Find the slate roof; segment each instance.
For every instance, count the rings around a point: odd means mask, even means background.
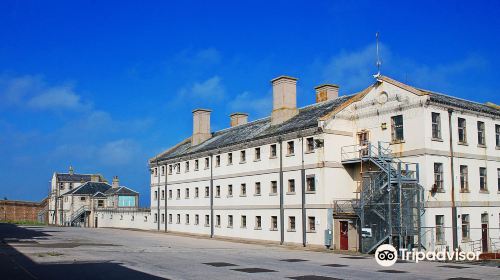
[[[113,188],[109,189],[104,193],[107,195],[111,195],[115,194],[122,195],[137,195],[138,193],[124,186],[120,186],[119,188]]]
[[[485,104],[478,103],[450,96],[440,93],[424,90],[422,91],[430,93],[430,101],[433,102],[444,105],[463,109],[468,110],[495,115],[496,116],[500,116],[500,110],[494,108]]]
[[[268,117],[244,124],[218,131],[212,134],[211,138],[196,146],[192,147],[190,139],[187,139],[168,151],[161,154],[156,158],[150,160],[152,162],[158,159],[158,161],[170,159],[180,156],[195,153],[202,152],[248,141],[263,138],[279,135],[314,127],[317,127],[319,118],[328,113],[352,97],[352,95],[347,96],[341,96],[335,99],[307,106],[299,109],[299,113],[292,118],[281,124],[272,126],[270,117]]]
[[[98,192],[104,193],[111,188],[112,188],[109,184],[101,182],[88,182],[70,191],[65,194],[84,195],[93,195],[97,193]]]
[[[91,180],[91,175],[85,174],[78,174],[60,173],[56,173],[56,177],[58,181],[75,182],[79,182],[83,181],[87,182]]]

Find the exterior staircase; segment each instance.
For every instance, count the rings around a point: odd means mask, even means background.
[[[388,143],[379,142],[375,145],[368,142],[363,145],[354,145],[342,147],[342,163],[347,169],[349,165],[360,165],[362,180],[360,198],[351,200],[350,205],[360,220],[361,232],[361,251],[365,253],[372,253],[380,244],[387,243],[392,244],[396,247],[412,247],[419,238],[421,216],[423,215],[423,189],[419,184],[419,167],[417,163],[404,162],[393,156]],[[333,205],[346,205],[340,202]]]
[[[71,226],[76,226],[81,223],[82,218],[86,218],[85,217],[90,211],[88,206],[82,206],[76,211],[72,214],[69,220],[68,225]]]

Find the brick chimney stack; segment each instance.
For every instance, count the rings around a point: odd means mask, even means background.
[[[118,176],[114,176],[112,180],[112,187],[115,188],[119,188],[119,180]]]
[[[316,103],[334,99],[338,97],[339,91],[339,87],[338,85],[330,84],[325,84],[315,87],[316,93]]]
[[[192,146],[195,146],[205,141],[211,137],[210,126],[210,116],[211,110],[205,109],[195,109],[193,112],[193,133],[191,141]]]
[[[288,120],[298,114],[296,103],[296,87],[297,79],[292,77],[286,76],[281,76],[276,78],[271,81],[273,89],[273,110],[271,116],[271,124],[274,125],[282,123]]]
[[[238,125],[245,124],[248,122],[248,114],[244,113],[237,112],[230,115],[230,126],[233,127]]]

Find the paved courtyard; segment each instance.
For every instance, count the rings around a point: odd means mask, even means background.
[[[323,252],[306,251],[271,245],[244,244],[217,240],[179,236],[170,234],[113,229],[64,228],[52,227],[19,227],[0,223],[0,237],[2,241],[0,248],[0,279],[163,279],[326,279],[498,279],[500,271],[497,265],[448,264],[435,262],[407,263],[398,263],[389,268],[380,267],[372,257],[353,256]]]

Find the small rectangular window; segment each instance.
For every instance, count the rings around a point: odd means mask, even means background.
[[[440,113],[432,112],[432,138],[435,139],[441,139],[441,118]]]
[[[233,161],[232,157],[232,153],[228,153],[227,159],[228,163],[228,165],[231,165]]]
[[[195,171],[199,170],[199,160],[197,159],[196,158],[195,163],[194,169]]]
[[[496,147],[500,147],[500,125],[496,124],[495,127],[495,132],[496,138],[495,136],[496,142]]]
[[[261,184],[260,182],[256,182],[255,185],[255,195],[261,195]]]
[[[288,182],[288,192],[291,193],[295,193],[295,180],[293,179],[289,179]]]
[[[219,167],[220,165],[220,155],[217,155],[216,158],[216,167]]]
[[[277,216],[271,216],[271,226],[270,230],[273,231],[277,230],[278,228],[278,221]]]
[[[228,196],[231,197],[233,196],[233,186],[232,185],[228,185]]]
[[[220,215],[216,215],[216,221],[215,225],[216,227],[220,227],[221,225],[221,217]]]
[[[228,215],[228,228],[232,228],[233,226],[233,215]]]
[[[207,199],[210,195],[210,190],[208,186],[206,187],[205,188],[205,196]]]
[[[487,191],[487,171],[485,167],[481,167],[479,168],[480,186],[480,190],[483,191]]]
[[[168,173],[169,175],[172,174],[173,170],[173,166],[171,165],[169,165],[168,168]]]
[[[165,222],[165,214],[162,213],[161,216],[161,223],[164,224]]]
[[[241,228],[246,228],[246,217],[247,216],[243,215],[241,217]]]
[[[185,172],[189,172],[190,164],[189,166],[189,161],[186,161],[185,164]]]
[[[195,198],[199,198],[199,188],[197,187],[195,187]]]
[[[478,145],[484,146],[486,144],[485,139],[485,123],[481,121],[478,121],[477,124],[478,141]]]
[[[469,214],[463,214],[461,215],[462,227],[462,239],[467,240],[470,238],[470,221]]]
[[[288,142],[287,143],[287,155],[294,155],[294,141],[290,141]]]
[[[403,117],[402,115],[399,115],[391,117],[391,126],[392,130],[391,131],[392,135],[392,140],[393,142],[397,142],[404,141],[404,130]]]
[[[444,191],[443,184],[443,164],[441,163],[434,163],[434,181],[435,187],[437,191],[442,192]]]
[[[154,200],[156,201],[158,198],[158,191],[154,191]]]
[[[181,165],[182,164],[178,163],[176,164],[175,165],[176,172],[178,175],[181,171]]]
[[[190,193],[189,188],[186,188],[185,191],[185,197],[187,200],[190,196]]]
[[[169,190],[168,193],[169,193],[168,196],[169,199],[172,199],[172,190]]]
[[[240,191],[240,196],[246,196],[246,184],[242,183],[244,184],[241,184]]]
[[[177,197],[175,198],[180,199],[181,195],[181,193],[180,189],[177,189]]]
[[[206,227],[210,226],[210,216],[209,215],[205,215],[205,225]]]
[[[313,137],[308,137],[310,138],[306,138],[306,150],[307,152],[311,152],[314,151],[314,141]]]
[[[498,168],[497,171],[497,187],[499,193],[500,191],[500,168]]]
[[[311,192],[315,192],[316,190],[315,182],[315,178],[314,175],[308,175],[306,178],[306,191]]]
[[[177,224],[180,224],[181,223],[181,219],[180,214],[177,214]]]
[[[289,231],[295,231],[296,229],[295,217],[294,216],[290,216],[289,219],[288,227]]]
[[[158,223],[158,215],[156,212],[154,215],[154,223]]]
[[[246,151],[240,151],[240,163],[245,163],[246,161]]]
[[[188,225],[190,224],[190,216],[191,215],[187,214],[185,216],[185,224]]]
[[[169,214],[168,221],[169,224],[172,224],[172,214]]]
[[[216,186],[216,190],[215,197],[219,198],[220,196],[220,186]]]
[[[272,144],[271,146],[270,144],[270,156],[271,158],[275,158],[277,155],[277,148],[276,144]]]
[[[308,219],[308,228],[309,232],[315,232],[316,228],[315,230],[316,221],[315,217],[311,216],[309,216]]]
[[[255,223],[255,229],[256,229],[260,230],[262,225],[261,220],[261,216],[256,216]]]
[[[205,159],[205,169],[208,169],[209,167],[209,159],[207,156]]]
[[[444,215],[437,215],[435,216],[436,232],[436,243],[441,244],[445,243],[444,242],[444,236],[445,232],[444,225]]]
[[[255,159],[256,161],[260,160],[261,156],[261,152],[260,147],[256,148],[255,149]]]
[[[465,165],[460,165],[460,185],[461,191],[467,192],[469,190],[468,179],[468,167]]]
[[[458,139],[459,143],[463,143],[461,144],[467,143],[466,125],[466,120],[462,118],[458,118]]]
[[[277,194],[278,185],[277,187],[277,181],[271,181],[271,194]]]
[[[161,190],[161,200],[164,200],[165,198],[165,190]]]
[[[194,223],[195,225],[199,225],[199,215],[197,214],[195,214],[195,219]]]
[[[165,175],[165,166],[161,166],[161,174],[162,176]]]

